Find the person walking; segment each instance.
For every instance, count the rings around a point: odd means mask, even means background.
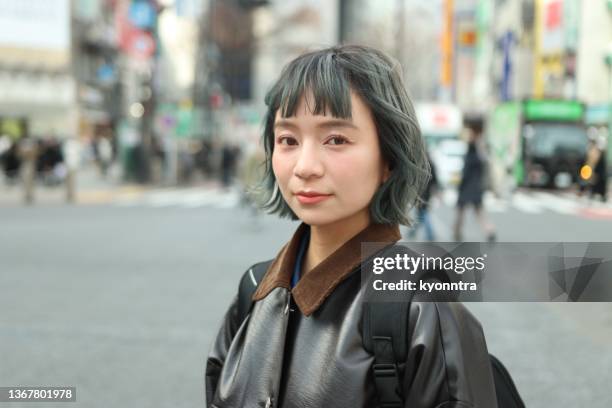
[[[607,200],[607,190],[608,186],[607,169],[606,146],[606,140],[604,136],[599,136],[594,147],[597,152],[597,157],[593,166],[592,167],[592,171],[594,180],[591,186],[591,198],[598,196],[604,204]]]
[[[434,163],[433,163],[429,154],[427,156],[431,172],[431,175],[422,194],[419,202],[417,205],[417,224],[409,231],[409,238],[414,239],[420,227],[424,228],[425,234],[426,241],[435,241],[435,234],[429,212],[430,202],[433,194],[438,190],[439,186]]]
[[[459,187],[456,215],[454,227],[454,240],[460,243],[463,239],[462,231],[464,222],[466,208],[470,206],[473,207],[478,222],[486,235],[487,241],[492,242],[496,241],[496,234],[494,225],[487,218],[483,206],[483,198],[486,174],[486,161],[483,153],[482,140],[482,125],[475,123],[469,131],[470,132],[467,152],[464,159],[464,165],[462,173],[462,178]]]

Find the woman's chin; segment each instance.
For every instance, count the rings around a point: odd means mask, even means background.
[[[319,211],[301,211],[296,213],[301,221],[311,226],[321,226],[332,223],[337,220],[337,217],[331,217],[329,214],[317,213]]]

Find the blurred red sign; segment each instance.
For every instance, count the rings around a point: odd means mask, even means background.
[[[116,6],[115,21],[118,34],[119,46],[121,50],[136,58],[144,59],[148,59],[154,54],[156,47],[155,39],[149,32],[139,29],[132,24],[128,17],[130,2],[129,0],[119,0]]]
[[[433,123],[437,126],[442,126],[447,125],[449,120],[448,116],[446,112],[442,110],[435,110],[433,114]]]
[[[150,58],[154,54],[156,45],[153,36],[149,33],[144,31],[138,30],[133,30],[128,34],[127,45],[127,50],[128,54],[137,58]]]
[[[545,25],[547,29],[554,29],[560,27],[562,18],[562,7],[563,5],[561,0],[555,0],[557,1],[552,1],[546,4],[546,18]]]

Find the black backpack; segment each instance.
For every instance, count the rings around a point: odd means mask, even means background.
[[[380,407],[388,408],[403,407],[398,366],[398,361],[403,361],[406,353],[406,331],[386,317],[390,316],[399,316],[402,321],[407,321],[408,313],[408,303],[377,302],[366,304],[363,319],[363,330],[364,348],[374,355],[373,373],[379,400]],[[494,356],[489,354],[497,398],[498,408],[526,408],[512,378],[505,366]],[[252,266],[243,276],[239,285],[238,308],[238,315],[241,321],[245,319],[252,306],[252,296],[272,261],[266,261]]]

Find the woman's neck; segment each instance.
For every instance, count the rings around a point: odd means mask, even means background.
[[[310,239],[307,251],[304,258],[302,270],[304,274],[308,273],[322,261],[328,257],[345,243],[364,229],[370,224],[369,209],[351,216],[345,219],[339,220],[333,223],[322,225],[310,225]]]

